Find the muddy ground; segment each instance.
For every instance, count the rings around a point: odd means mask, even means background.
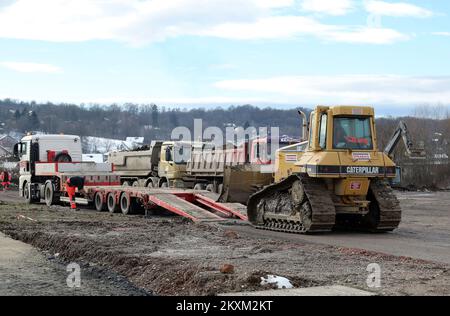
[[[256,231],[247,226],[234,226],[195,224],[180,217],[160,216],[145,219],[143,215],[124,216],[120,214],[98,213],[90,210],[72,211],[63,207],[29,206],[24,204],[15,197],[16,192],[0,193],[0,218],[0,231],[13,238],[32,245],[50,255],[58,253],[61,262],[76,262],[89,271],[102,271],[125,277],[133,286],[156,295],[213,295],[218,293],[257,290],[265,289],[260,284],[260,277],[269,274],[287,277],[298,287],[306,287],[318,285],[345,285],[375,292],[380,295],[450,295],[450,271],[448,263],[396,255],[394,251],[385,253],[348,244],[330,243],[302,238],[289,238],[284,234],[280,235]],[[417,209],[413,211],[409,205],[411,198],[401,200],[405,207],[403,230],[416,234],[426,235],[427,231],[433,231],[432,225],[422,227],[417,223],[409,223],[417,220]],[[367,266],[372,263],[378,263],[382,270],[381,288],[368,288],[366,282],[368,275]],[[448,204],[443,204],[442,219],[448,220],[450,211]],[[221,268],[227,264],[234,266],[232,273],[221,273]],[[373,244],[377,244],[377,236],[396,238],[394,234],[373,235]],[[127,294],[136,295],[135,289],[129,289]],[[443,237],[442,243],[447,246],[450,242]],[[450,192],[444,195],[450,199]]]

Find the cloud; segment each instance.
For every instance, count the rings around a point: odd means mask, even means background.
[[[38,63],[20,62],[0,62],[0,67],[6,68],[15,71],[25,73],[47,73],[52,74],[59,73],[63,72],[61,68],[53,65],[47,64]]]
[[[293,0],[269,1],[265,0],[145,0],[46,0],[16,0],[12,4],[0,7],[0,37],[61,42],[72,42],[94,40],[116,40],[130,42],[151,42],[185,34],[194,34],[199,31],[223,23],[241,21],[249,22],[262,15],[269,14],[271,10],[293,5]]]
[[[200,33],[202,35],[231,39],[244,40],[273,39],[287,39],[299,36],[314,36],[323,40],[352,43],[389,44],[394,42],[408,39],[408,36],[397,31],[385,28],[359,27],[351,27],[323,24],[311,17],[293,16],[278,16],[263,18],[251,23],[230,23],[222,24]]]
[[[293,10],[296,4],[294,0],[142,0],[17,0],[0,7],[0,38],[9,38],[61,42],[74,42],[96,40],[111,40],[124,42],[134,45],[141,45],[152,42],[180,36],[209,36],[237,40],[262,39],[285,39],[308,35],[331,41],[355,43],[364,43],[385,44],[409,38],[394,30],[381,28],[376,30],[364,26],[354,27],[323,24],[315,18],[292,15],[280,15],[283,9]],[[347,0],[313,1],[307,0],[302,2],[303,8],[312,11],[320,10],[328,14],[337,15],[349,10],[352,2]]]
[[[450,37],[450,32],[433,32],[432,35],[441,36]]]
[[[426,104],[435,103],[450,104],[450,77],[414,77],[394,75],[342,75],[340,76],[292,76],[250,80],[229,80],[216,82],[213,86],[224,91],[238,92],[249,95],[265,95],[270,100],[288,103],[302,102],[313,104],[397,104],[408,106],[415,104]]]
[[[238,68],[238,66],[234,64],[229,63],[226,63],[222,64],[215,64],[210,66],[211,69],[218,70],[234,70]]]
[[[344,15],[348,13],[354,9],[354,4],[353,0],[301,0],[301,9],[305,11],[330,15],[335,16]]]
[[[369,13],[381,16],[402,17],[412,17],[425,18],[433,16],[433,12],[429,10],[412,4],[401,2],[393,3],[375,0],[366,0],[365,3],[365,8]]]

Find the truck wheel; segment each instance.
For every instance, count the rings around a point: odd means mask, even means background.
[[[107,209],[107,207],[103,200],[103,198],[102,193],[98,192],[95,195],[94,200],[95,206],[97,211],[102,212],[106,211]]]
[[[32,183],[26,183],[25,181],[23,191],[24,192],[23,195],[26,200],[27,204],[32,204],[40,202],[40,199],[36,198],[37,197],[32,197],[31,190]]]
[[[215,193],[214,186],[214,184],[208,184],[206,187],[206,189],[207,191]]]
[[[194,190],[196,190],[200,191],[205,189],[205,185],[201,183],[197,183],[196,185],[195,183]]]
[[[163,188],[168,188],[169,187],[167,181],[165,181],[161,183],[160,187]]]
[[[149,188],[154,188],[154,185],[152,181],[151,180],[147,183],[146,187]]]
[[[107,197],[107,207],[109,212],[111,213],[115,213],[117,210],[117,206],[116,199],[114,193],[109,193]]]
[[[134,187],[139,187],[139,182],[138,181],[134,181],[132,185]]]
[[[44,189],[44,197],[46,205],[50,207],[51,206],[57,204],[59,202],[56,194],[54,184],[50,181],[46,181]]]
[[[123,182],[122,186],[125,187],[130,187],[131,185],[129,181],[124,181],[126,182]]]
[[[32,204],[33,202],[31,196],[31,184],[26,182],[23,185],[23,196],[28,204]]]
[[[72,162],[72,159],[70,155],[66,153],[60,153],[56,155],[54,159],[54,162]]]
[[[133,210],[133,206],[132,201],[129,195],[123,192],[120,198],[120,206],[121,212],[125,215],[132,214]]]

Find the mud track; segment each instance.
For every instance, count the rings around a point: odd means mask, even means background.
[[[72,211],[63,207],[28,206],[18,201],[11,192],[0,196],[0,200],[8,201],[0,204],[0,230],[15,239],[23,241],[50,254],[58,253],[62,261],[79,263],[83,267],[100,269],[126,277],[135,286],[155,295],[213,295],[218,293],[257,290],[265,289],[259,284],[260,277],[266,274],[275,274],[289,278],[298,287],[307,287],[315,285],[345,285],[376,292],[381,295],[450,295],[450,270],[447,264],[390,255],[353,248],[320,244],[299,240],[290,241],[267,237],[263,238],[233,231],[227,226],[195,224],[178,217],[158,216],[147,219],[141,215],[125,216],[119,214],[99,213],[90,210]],[[379,263],[382,268],[382,288],[369,289],[365,283],[369,273],[365,270],[370,263]],[[226,264],[234,265],[234,272],[227,274],[219,271]]]

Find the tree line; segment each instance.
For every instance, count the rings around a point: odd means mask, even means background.
[[[30,131],[41,131],[45,133],[62,133],[118,139],[124,139],[129,136],[144,137],[146,142],[169,139],[174,128],[180,126],[193,129],[194,119],[202,119],[204,128],[215,126],[224,128],[229,126],[280,127],[280,134],[298,138],[301,133],[301,121],[295,109],[284,110],[267,107],[263,108],[248,105],[206,109],[202,108],[182,109],[174,107],[164,107],[153,104],[142,104],[106,105],[92,104],[86,105],[26,102],[8,99],[0,100],[0,134],[12,131],[23,133]],[[415,143],[423,142],[427,153],[427,160],[413,161],[404,155],[405,148],[401,143],[395,153],[395,162],[405,167],[405,181],[415,185],[434,186],[450,185],[450,168],[447,160],[441,158],[450,155],[450,116],[447,108],[436,106],[422,106],[411,109],[411,116],[399,118],[380,118],[376,119],[379,146],[381,150],[385,147],[401,119],[407,123],[412,138]],[[301,109],[308,113],[311,109]]]

